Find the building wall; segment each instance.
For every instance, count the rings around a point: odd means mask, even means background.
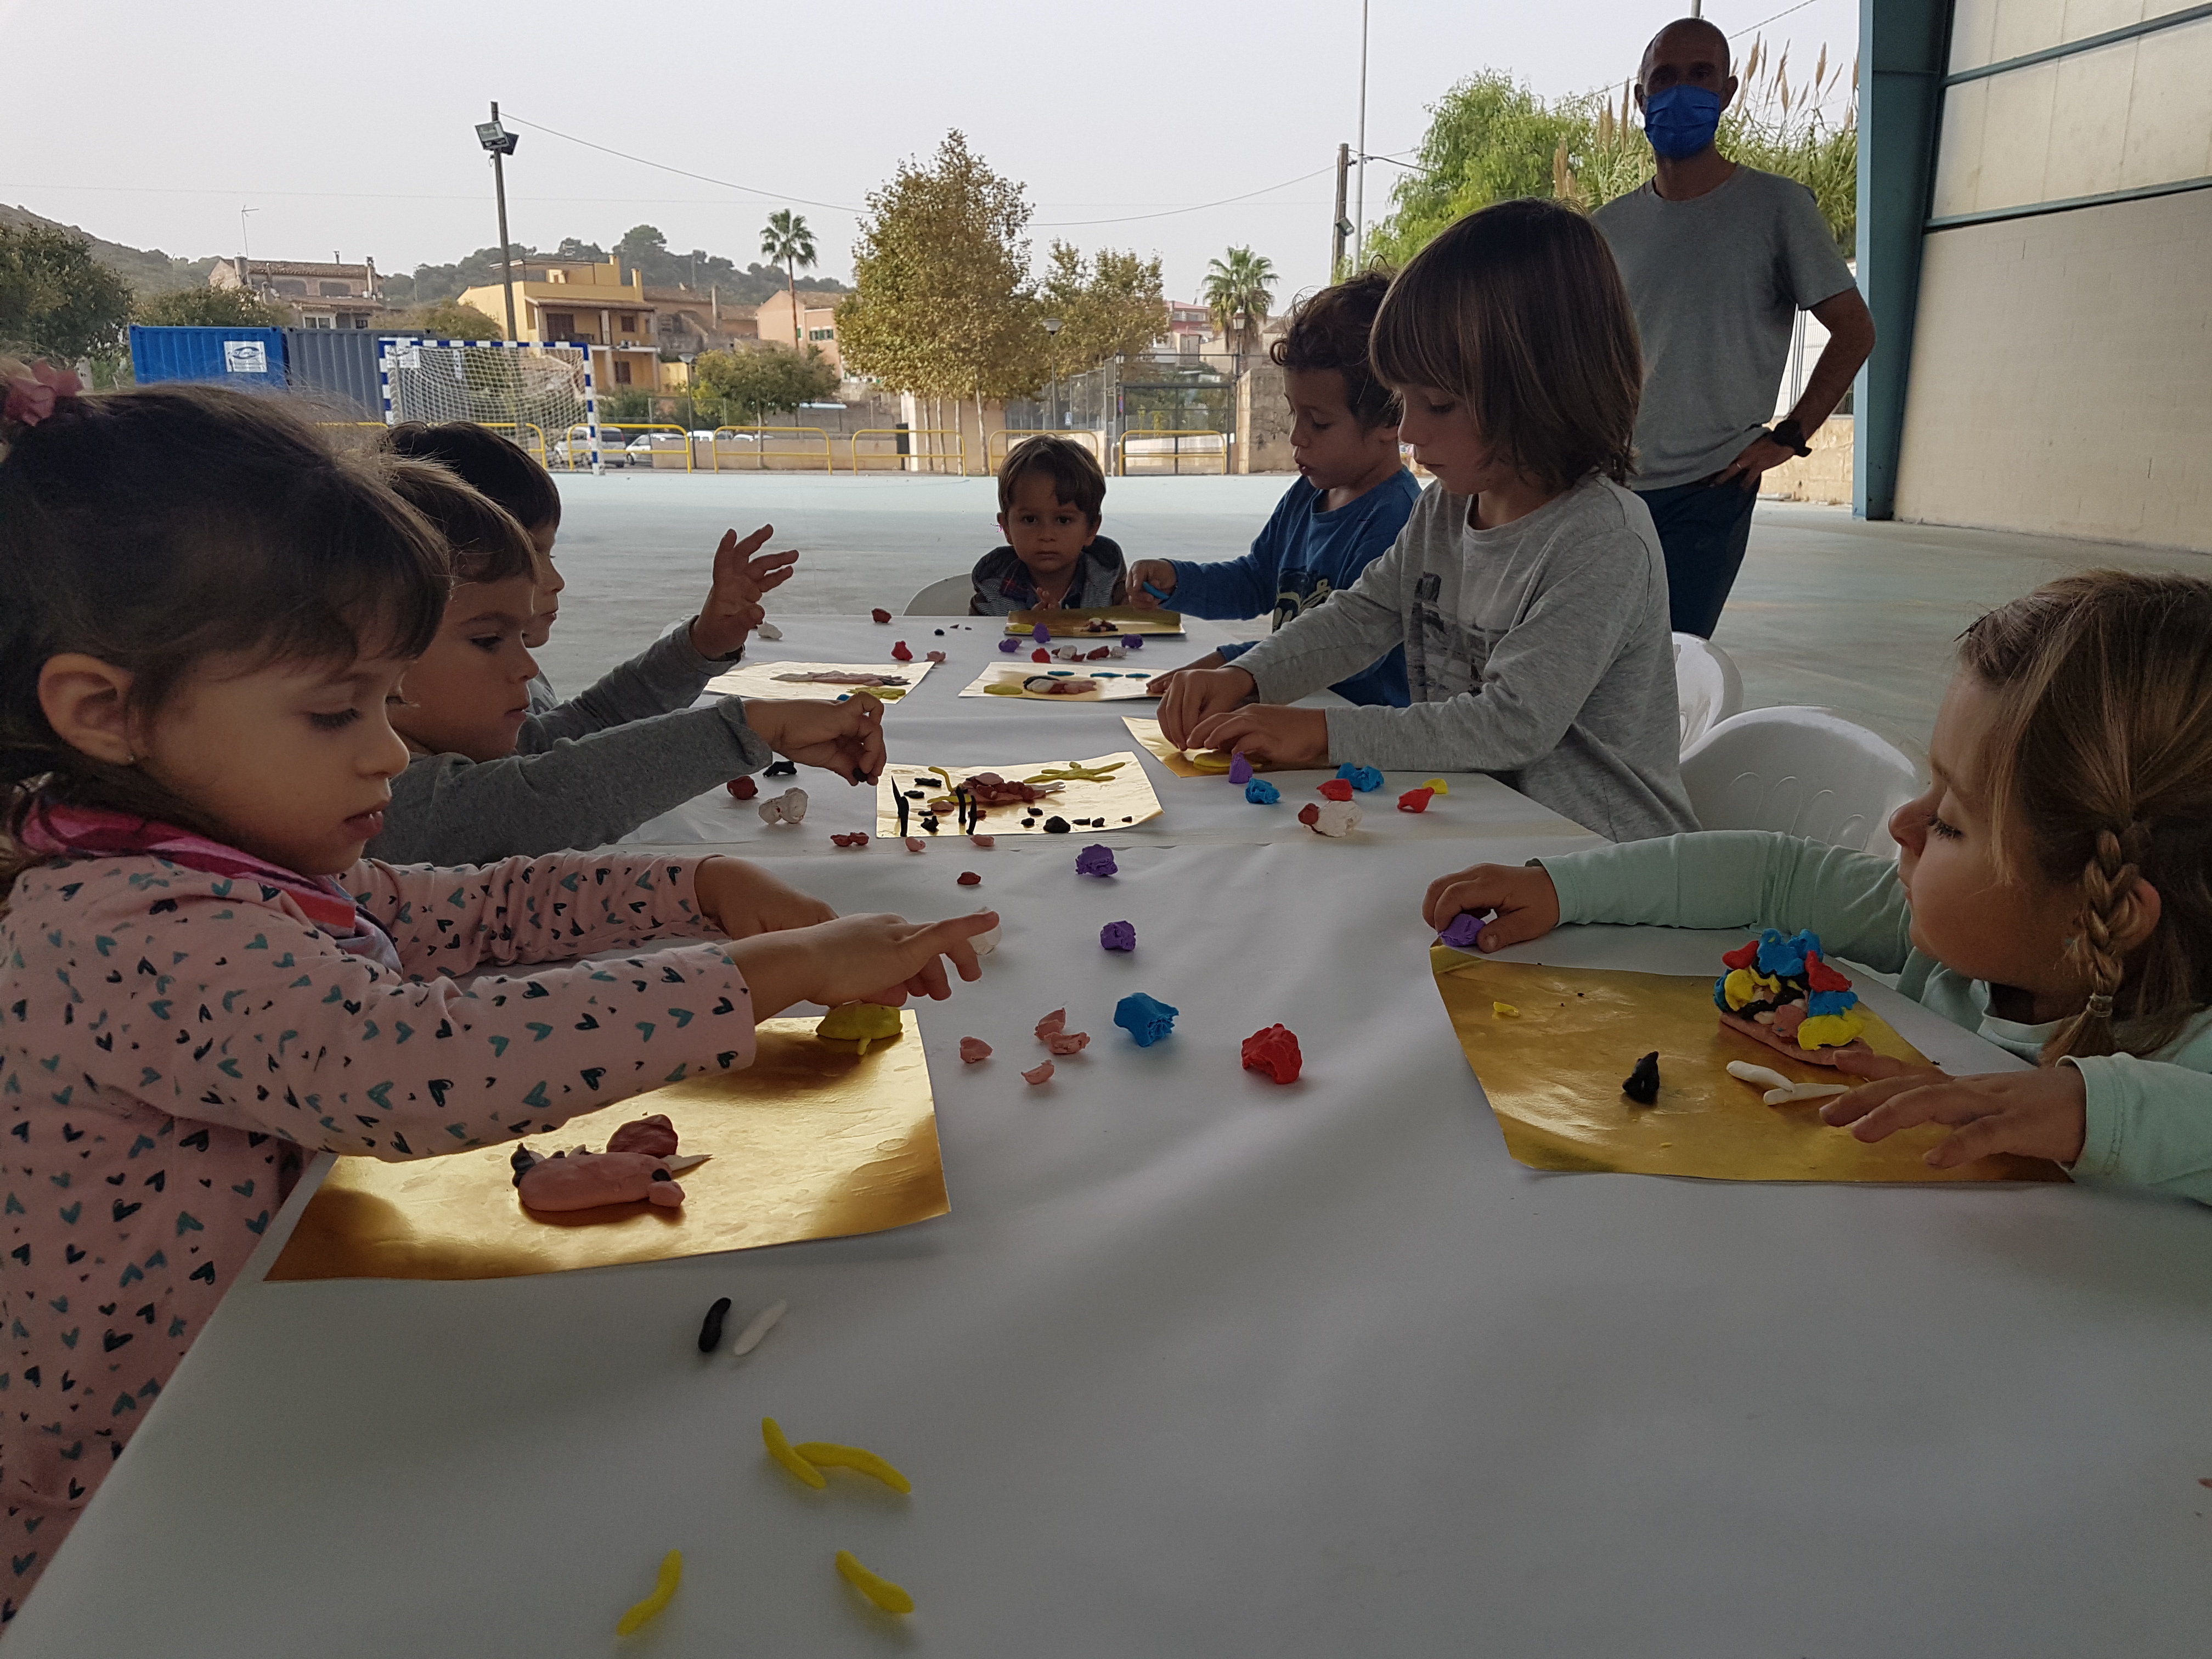
[[[1761,475],[1759,492],[1763,498],[1846,505],[1853,501],[1854,420],[1850,416],[1832,416],[1808,438],[1811,455],[1796,458]]]
[[[1898,517],[2212,550],[2212,487],[2205,459],[2212,431],[2212,18],[2187,19],[2188,0],[1954,0],[1912,333],[1894,497]]]
[[[2212,191],[2197,191],[1942,230],[1926,238],[1898,483],[1898,517],[2212,550]]]
[[[1263,358],[1255,365],[1248,368],[1238,382],[1235,420],[1237,437],[1231,470],[1241,474],[1296,471],[1290,436],[1294,418],[1286,396],[1285,370]]]

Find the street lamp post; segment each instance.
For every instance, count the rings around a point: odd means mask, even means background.
[[[1048,316],[1043,319],[1042,325],[1048,337],[1048,354],[1051,378],[1050,400],[1048,404],[1047,427],[1048,430],[1056,430],[1062,425],[1057,398],[1057,374],[1056,337],[1064,325],[1062,319],[1055,316]]]
[[[499,119],[499,106],[495,100],[490,105],[490,121],[477,125],[475,131],[481,147],[490,155],[495,173],[495,194],[505,296],[507,337],[511,342],[519,338],[514,290],[514,277],[503,179],[503,158],[515,151],[520,136],[505,129]]]

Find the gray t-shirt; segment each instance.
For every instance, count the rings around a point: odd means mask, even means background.
[[[1536,511],[1495,530],[1470,527],[1470,499],[1428,487],[1395,544],[1328,604],[1306,611],[1237,658],[1265,702],[1283,703],[1348,677],[1402,642],[1412,706],[1329,708],[1328,760],[1394,769],[1486,771],[1567,817],[1619,842],[1697,829],[1679,774],[1679,723],[1664,561],[1649,509],[1634,494],[1595,475]]]
[[[1661,198],[1651,183],[1604,205],[1592,216],[1616,256],[1636,317],[1646,365],[1646,380],[1634,437],[1639,453],[1638,489],[1658,489],[1695,482],[1726,467],[1771,419],[1796,314],[1853,286],[1853,278],[1808,189],[1796,181],[1741,166],[1726,181],[1702,196],[1678,202]]]

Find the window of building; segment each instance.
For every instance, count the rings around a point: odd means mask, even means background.
[[[318,292],[323,297],[350,297],[352,291],[350,285],[347,282],[325,280],[319,283]]]
[[[574,337],[576,332],[574,313],[548,311],[543,313],[544,331],[550,340],[567,340]]]
[[[628,359],[617,359],[614,364],[615,384],[627,386],[632,383],[632,365]]]
[[[301,326],[310,329],[330,330],[335,328],[335,319],[331,315],[319,313],[301,313]]]
[[[305,296],[308,291],[306,282],[302,279],[292,278],[276,278],[272,281],[271,285],[275,292],[293,295]]]
[[[353,330],[364,331],[368,327],[369,319],[366,313],[355,313],[349,317],[349,325]]]
[[[637,318],[635,313],[619,313],[619,328],[625,333],[635,333],[637,326]]]
[[[807,335],[808,340],[817,341],[832,339],[836,337],[834,328],[809,329]]]

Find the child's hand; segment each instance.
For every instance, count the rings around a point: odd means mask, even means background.
[[[1232,666],[1201,671],[1192,671],[1175,676],[1161,702],[1158,717],[1167,740],[1179,748],[1189,748],[1188,739],[1194,727],[1207,717],[1237,707],[1256,696],[1256,683],[1249,673]]]
[[[1147,694],[1155,696],[1164,696],[1169,688],[1178,676],[1194,672],[1202,672],[1224,666],[1224,660],[1218,650],[1179,668],[1167,671],[1152,678],[1147,684]]]
[[[732,939],[811,926],[836,919],[832,907],[787,884],[759,865],[718,854],[703,860],[695,873],[695,893],[700,911]]]
[[[859,1000],[898,1006],[910,994],[942,1000],[951,994],[944,961],[949,958],[962,978],[971,981],[981,976],[973,937],[998,926],[997,913],[986,911],[926,925],[911,924],[892,915],[852,915],[794,930],[765,933],[731,943],[727,954],[746,979],[757,1021],[770,1017],[799,1002],[815,1002],[829,1007]]]
[[[1484,864],[1432,881],[1424,901],[1423,919],[1433,930],[1441,933],[1462,913],[1497,913],[1477,936],[1476,949],[1486,952],[1540,938],[1559,925],[1559,901],[1552,878],[1540,866],[1523,866]]]
[[[1254,704],[1206,716],[1196,723],[1187,747],[1203,750],[1242,750],[1251,759],[1284,767],[1320,766],[1328,758],[1328,731],[1324,710]]]
[[[763,618],[760,598],[789,578],[799,554],[793,550],[754,558],[773,532],[773,526],[764,526],[740,542],[734,530],[726,531],[714,555],[713,575],[708,595],[690,627],[690,643],[702,655],[712,659],[726,658],[740,648]]]
[[[747,699],[744,705],[746,722],[778,753],[800,763],[835,772],[854,784],[876,781],[886,759],[881,725],[884,704],[860,690],[842,702],[802,700]]]
[[[1127,580],[1127,601],[1136,608],[1152,610],[1163,609],[1162,601],[1146,590],[1147,585],[1171,596],[1176,587],[1176,577],[1172,563],[1164,560],[1146,559],[1136,561],[1129,567]]]
[[[2010,1153],[2070,1164],[2081,1157],[2086,1133],[2086,1085],[2081,1072],[2063,1064],[2030,1071],[1954,1078],[1934,1069],[1908,1069],[1861,1086],[1824,1104],[1820,1115],[1831,1126],[1850,1125],[1856,1139],[1876,1142],[1899,1130],[1933,1121],[1954,1127],[1955,1133],[1924,1155],[1924,1162],[1934,1168],[1953,1168],[1996,1153]]]

